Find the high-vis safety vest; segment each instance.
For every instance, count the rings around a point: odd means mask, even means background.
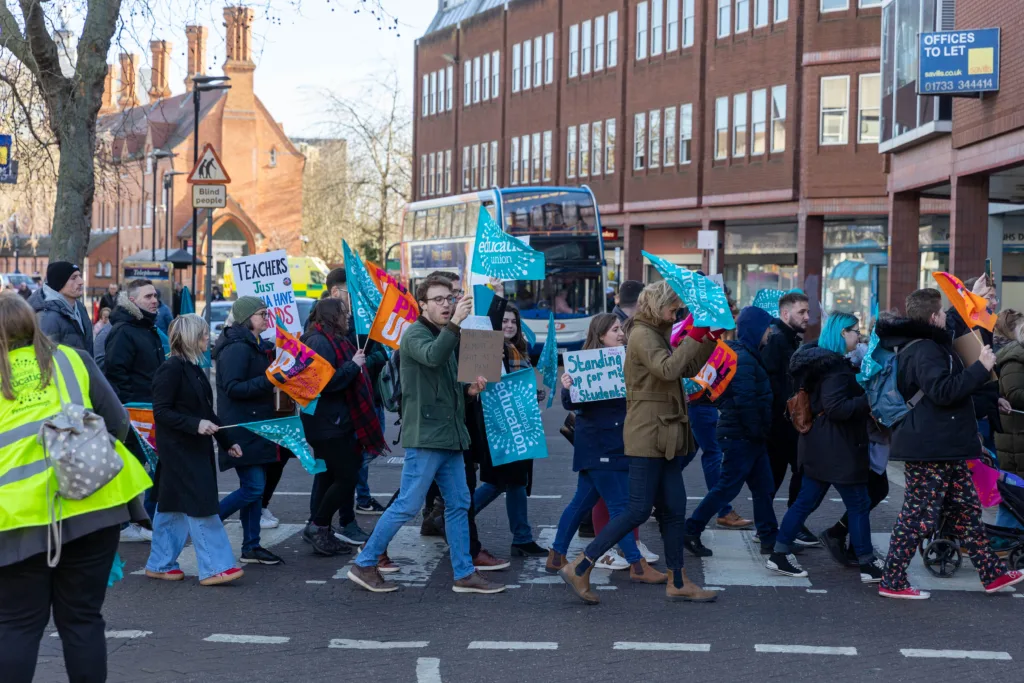
[[[43,390],[39,388],[40,372],[34,348],[30,346],[17,349],[9,354],[12,388],[16,399],[8,400],[0,396],[0,532],[29,527],[49,525],[51,521],[47,495],[57,497],[57,476],[45,457],[44,449],[36,437],[44,421],[59,412],[61,405],[57,385],[51,380]],[[125,464],[117,476],[93,494],[82,500],[58,499],[54,507],[60,520],[125,504],[153,485],[139,461],[119,441],[114,446]],[[60,375],[60,387],[66,402],[92,408],[89,392],[89,375],[84,363],[75,350],[60,345],[54,355],[55,370]]]

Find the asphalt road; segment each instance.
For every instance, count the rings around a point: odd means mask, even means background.
[[[534,680],[587,681],[829,681],[1012,681],[1024,679],[1017,666],[1024,654],[1019,630],[1022,592],[986,596],[968,563],[951,579],[931,578],[915,558],[916,583],[934,590],[931,601],[913,602],[883,600],[852,571],[835,565],[820,548],[807,551],[799,559],[811,575],[802,581],[775,576],[765,571],[745,532],[710,530],[705,541],[717,554],[703,561],[687,556],[687,572],[695,581],[725,589],[713,604],[668,603],[662,587],[631,585],[625,572],[594,572],[601,605],[583,606],[557,578],[544,574],[541,560],[514,559],[511,569],[490,575],[511,585],[504,594],[489,596],[453,594],[450,562],[442,544],[419,536],[419,520],[403,529],[390,552],[403,567],[401,591],[382,596],[363,592],[343,577],[351,556],[317,558],[297,534],[307,515],[310,479],[294,461],[288,466],[272,506],[283,527],[263,534],[264,543],[288,561],[283,567],[247,567],[244,579],[224,587],[200,587],[193,575],[183,582],[167,583],[132,574],[108,591],[104,612],[107,621],[110,682],[185,682],[374,681],[432,683],[459,683]],[[556,431],[565,413],[557,405],[544,414],[551,457],[536,463],[530,518],[539,542],[546,546],[575,487],[570,446]],[[501,498],[477,517],[482,541],[494,554],[507,556],[510,537]],[[59,641],[50,627],[42,645],[36,681],[65,681]],[[887,500],[871,516],[875,545],[883,551],[902,498],[902,489],[894,485]],[[376,461],[371,468],[371,491],[389,495],[399,484],[401,448],[392,457]],[[843,511],[834,494],[808,522],[815,532],[832,524]],[[148,551],[148,544],[121,544],[127,572],[142,570]],[[685,471],[690,510],[706,490],[698,464]],[[663,550],[655,522],[649,521],[640,535],[655,553]],[[746,488],[735,503],[745,517],[753,514]],[[233,472],[221,476],[221,491],[230,491],[238,484]],[[228,528],[238,552],[239,526],[229,521]],[[358,517],[367,530],[376,517]],[[786,503],[775,501],[780,520]],[[182,559],[189,573],[189,547]]]

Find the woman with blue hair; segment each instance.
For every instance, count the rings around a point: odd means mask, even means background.
[[[792,544],[797,533],[808,517],[821,503],[831,486],[838,491],[847,509],[850,536],[859,564],[862,583],[878,583],[882,577],[885,563],[875,556],[871,541],[869,517],[871,502],[867,484],[869,471],[868,424],[870,420],[870,407],[865,393],[856,380],[856,370],[847,357],[859,342],[858,321],[853,315],[834,311],[827,319],[817,342],[803,345],[793,355],[790,366],[795,388],[807,394],[812,419],[809,431],[799,435],[798,462],[803,474],[803,482],[798,498],[783,518],[774,549],[766,563],[767,569],[787,576],[806,577],[808,573],[800,567],[791,553]]]

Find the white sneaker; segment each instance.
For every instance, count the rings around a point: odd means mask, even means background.
[[[261,513],[260,526],[261,529],[271,529],[279,527],[279,519],[274,516],[269,509],[263,508]]]
[[[132,523],[120,532],[120,542],[151,542],[152,538],[152,532],[134,523]]]
[[[637,540],[636,543],[637,547],[644,559],[650,564],[656,563],[660,558],[660,556],[654,553],[641,541]]]
[[[595,563],[594,567],[599,569],[614,570],[624,570],[629,568],[629,563],[613,549],[607,552]]]

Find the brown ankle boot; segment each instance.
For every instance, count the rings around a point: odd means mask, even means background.
[[[680,573],[682,577],[682,588],[676,588],[674,584],[674,576],[673,570],[669,570],[667,577],[666,597],[671,601],[680,601],[711,602],[716,600],[719,594],[717,591],[706,590],[689,580],[684,570],[680,569]]]
[[[642,559],[630,566],[630,580],[636,582],[650,584],[662,584],[667,582],[667,575],[650,566],[646,560]]]
[[[575,560],[561,568],[558,573],[562,580],[572,588],[578,597],[588,604],[598,604],[599,600],[596,594],[592,591],[589,580],[591,572],[593,568],[593,562],[586,570],[582,576],[576,576],[576,567],[582,562],[585,556],[581,553]]]
[[[557,573],[561,568],[567,564],[567,560],[566,556],[558,553],[553,549],[549,549],[548,557],[546,562],[545,569],[548,573]]]

